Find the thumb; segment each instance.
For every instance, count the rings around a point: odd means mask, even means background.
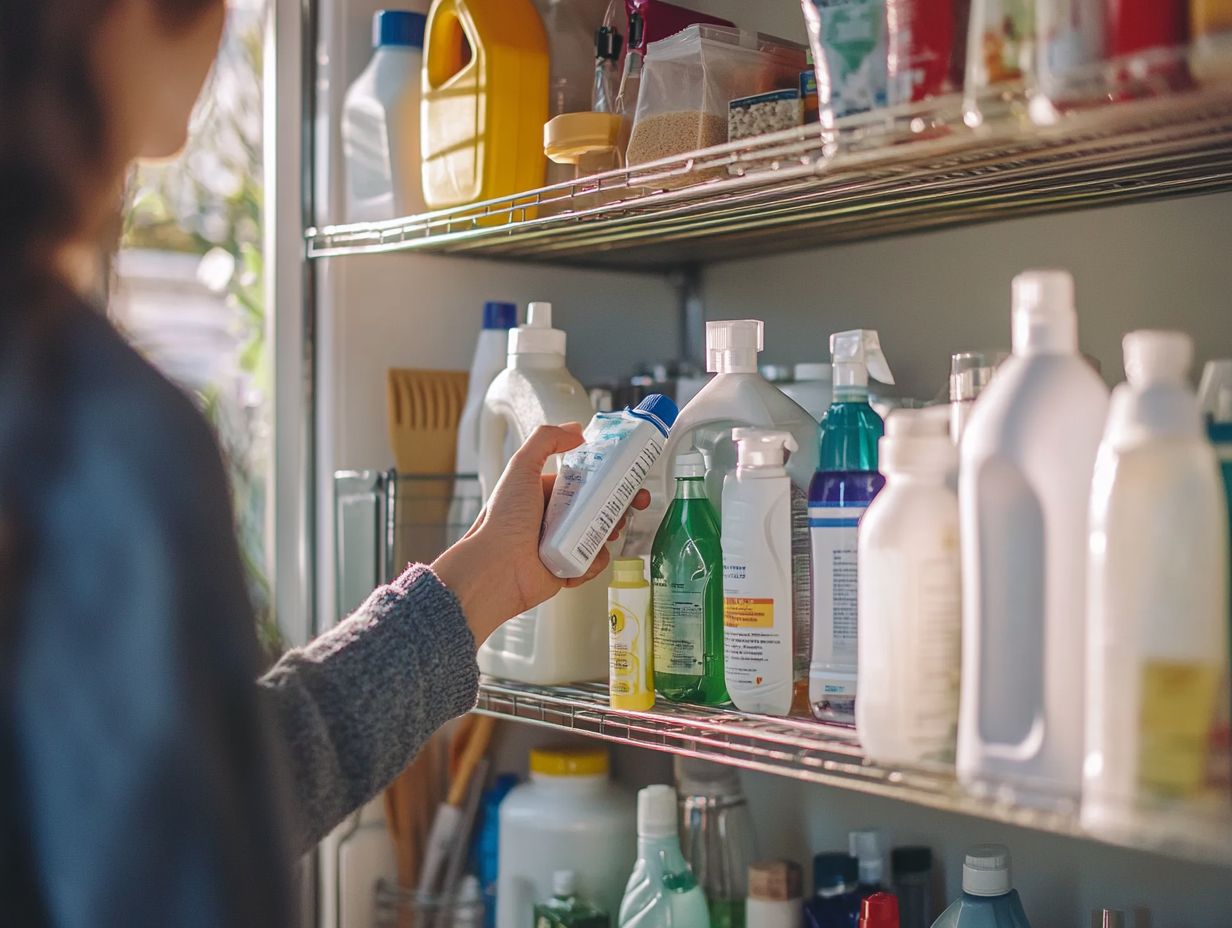
[[[516,453],[511,462],[512,467],[528,470],[537,475],[541,473],[549,457],[572,450],[583,443],[582,428],[578,423],[570,423],[560,426],[539,426]]]

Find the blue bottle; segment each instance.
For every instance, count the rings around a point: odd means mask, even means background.
[[[854,857],[840,852],[826,852],[815,855],[813,863],[815,895],[805,906],[805,920],[807,928],[857,928],[861,900],[857,891],[858,863]]]
[[[868,376],[886,384],[894,381],[874,330],[855,330],[832,334],[833,400],[821,424],[820,462],[809,491],[809,518],[814,574],[812,654],[809,677],[809,702],[813,715],[820,720],[854,727],[857,667],[857,522],[885,482],[878,472],[877,445],[884,432],[884,422],[869,403]]]
[[[1010,876],[1010,855],[1008,849],[1001,845],[990,844],[972,847],[967,851],[963,868],[963,892],[933,924],[933,928],[1031,928],[1016,890],[1012,888]]]
[[[517,776],[508,773],[499,775],[483,794],[471,850],[471,868],[479,878],[484,900],[485,928],[495,928],[496,916],[496,895],[498,879],[499,839],[499,805],[518,782]]]

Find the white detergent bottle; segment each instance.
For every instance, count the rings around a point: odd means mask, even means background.
[[[1108,406],[1108,389],[1079,352],[1072,277],[1065,271],[1039,270],[1019,274],[1013,282],[1012,353],[976,404],[962,439],[959,487],[963,590],[963,652],[957,768],[960,779],[970,787],[1018,787],[1018,801],[1040,805],[1070,805],[1080,792],[1083,752],[1087,523],[1091,478]]]
[[[386,220],[425,212],[420,165],[420,103],[426,18],[423,14],[398,10],[383,10],[374,15],[374,53],[369,65],[349,88],[344,101],[341,131],[344,145],[346,190],[346,222]]]
[[[695,449],[703,454],[707,469],[706,488],[708,496],[721,516],[724,479],[736,469],[736,448],[731,436],[733,428],[750,427],[790,432],[799,450],[788,459],[786,469],[791,481],[795,646],[795,669],[801,705],[807,697],[807,683],[812,641],[812,586],[811,547],[808,523],[808,489],[818,463],[819,437],[817,420],[759,373],[757,359],[763,345],[763,324],[759,319],[707,322],[708,370],[716,376],[681,410],[662,454],[645,484],[651,495],[651,507],[633,518],[624,553],[650,555],[655,534],[673,497],[668,478],[675,473],[677,456]]]
[[[738,469],[726,477],[723,492],[722,539],[724,567],[724,665],[727,690],[735,706],[744,712],[786,716],[792,708],[795,678],[794,665],[793,572],[791,482],[785,466],[786,454],[799,449],[789,432],[739,427],[732,436],[738,447]]]
[[[566,333],[552,327],[552,306],[547,303],[530,303],[526,324],[509,332],[508,367],[495,377],[488,390],[480,420],[479,475],[485,502],[491,496],[507,462],[509,437],[519,447],[538,426],[589,422],[595,411],[586,391],[565,367]],[[478,654],[482,673],[539,686],[606,678],[608,671],[608,632],[606,590],[609,578],[606,572],[601,579],[575,589],[564,590],[547,602],[507,622],[490,637]],[[558,462],[553,459],[546,464],[545,473],[555,473]]]
[[[861,745],[868,756],[886,764],[953,763],[957,726],[961,648],[961,585],[958,499],[948,480],[957,463],[957,451],[949,435],[949,411],[945,405],[917,410],[894,410],[886,421],[886,434],[879,442],[879,464],[887,482],[860,521],[858,540],[858,657],[860,694],[855,706],[855,721]]]
[[[1108,424],[1096,463],[1091,502],[1086,754],[1082,814],[1083,825],[1102,834],[1130,836],[1145,833],[1167,840],[1205,839],[1216,848],[1232,833],[1226,742],[1228,654],[1228,531],[1223,484],[1215,451],[1206,435],[1198,403],[1186,379],[1194,356],[1192,339],[1180,332],[1136,331],[1123,337],[1126,382],[1114,390]]]

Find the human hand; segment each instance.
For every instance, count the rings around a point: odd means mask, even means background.
[[[563,588],[579,586],[593,579],[606,568],[611,558],[605,546],[590,569],[582,578],[561,581],[542,564],[538,552],[544,512],[556,478],[542,473],[549,457],[572,450],[582,444],[582,428],[575,423],[558,427],[542,426],[534,432],[510,462],[480,516],[467,534],[436,561],[432,569],[458,597],[478,643],[482,643],[501,623],[548,600]],[[644,510],[651,500],[648,491],[640,490],[631,506]],[[623,517],[610,537],[614,542],[626,523]]]

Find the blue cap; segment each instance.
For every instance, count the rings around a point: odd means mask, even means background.
[[[506,302],[488,301],[484,305],[483,329],[498,329],[509,330],[517,327],[518,317],[518,309],[516,304]]]
[[[650,422],[658,428],[662,434],[666,436],[677,419],[678,413],[678,407],[672,399],[662,394],[651,394],[641,401],[636,408],[629,411],[632,415]]]
[[[423,49],[427,16],[423,14],[399,10],[382,10],[375,14],[373,22],[373,47],[396,46],[419,48]]]
[[[815,855],[813,860],[814,882],[815,891],[843,889],[855,886],[858,881],[858,861],[848,854],[840,852],[824,852]]]

